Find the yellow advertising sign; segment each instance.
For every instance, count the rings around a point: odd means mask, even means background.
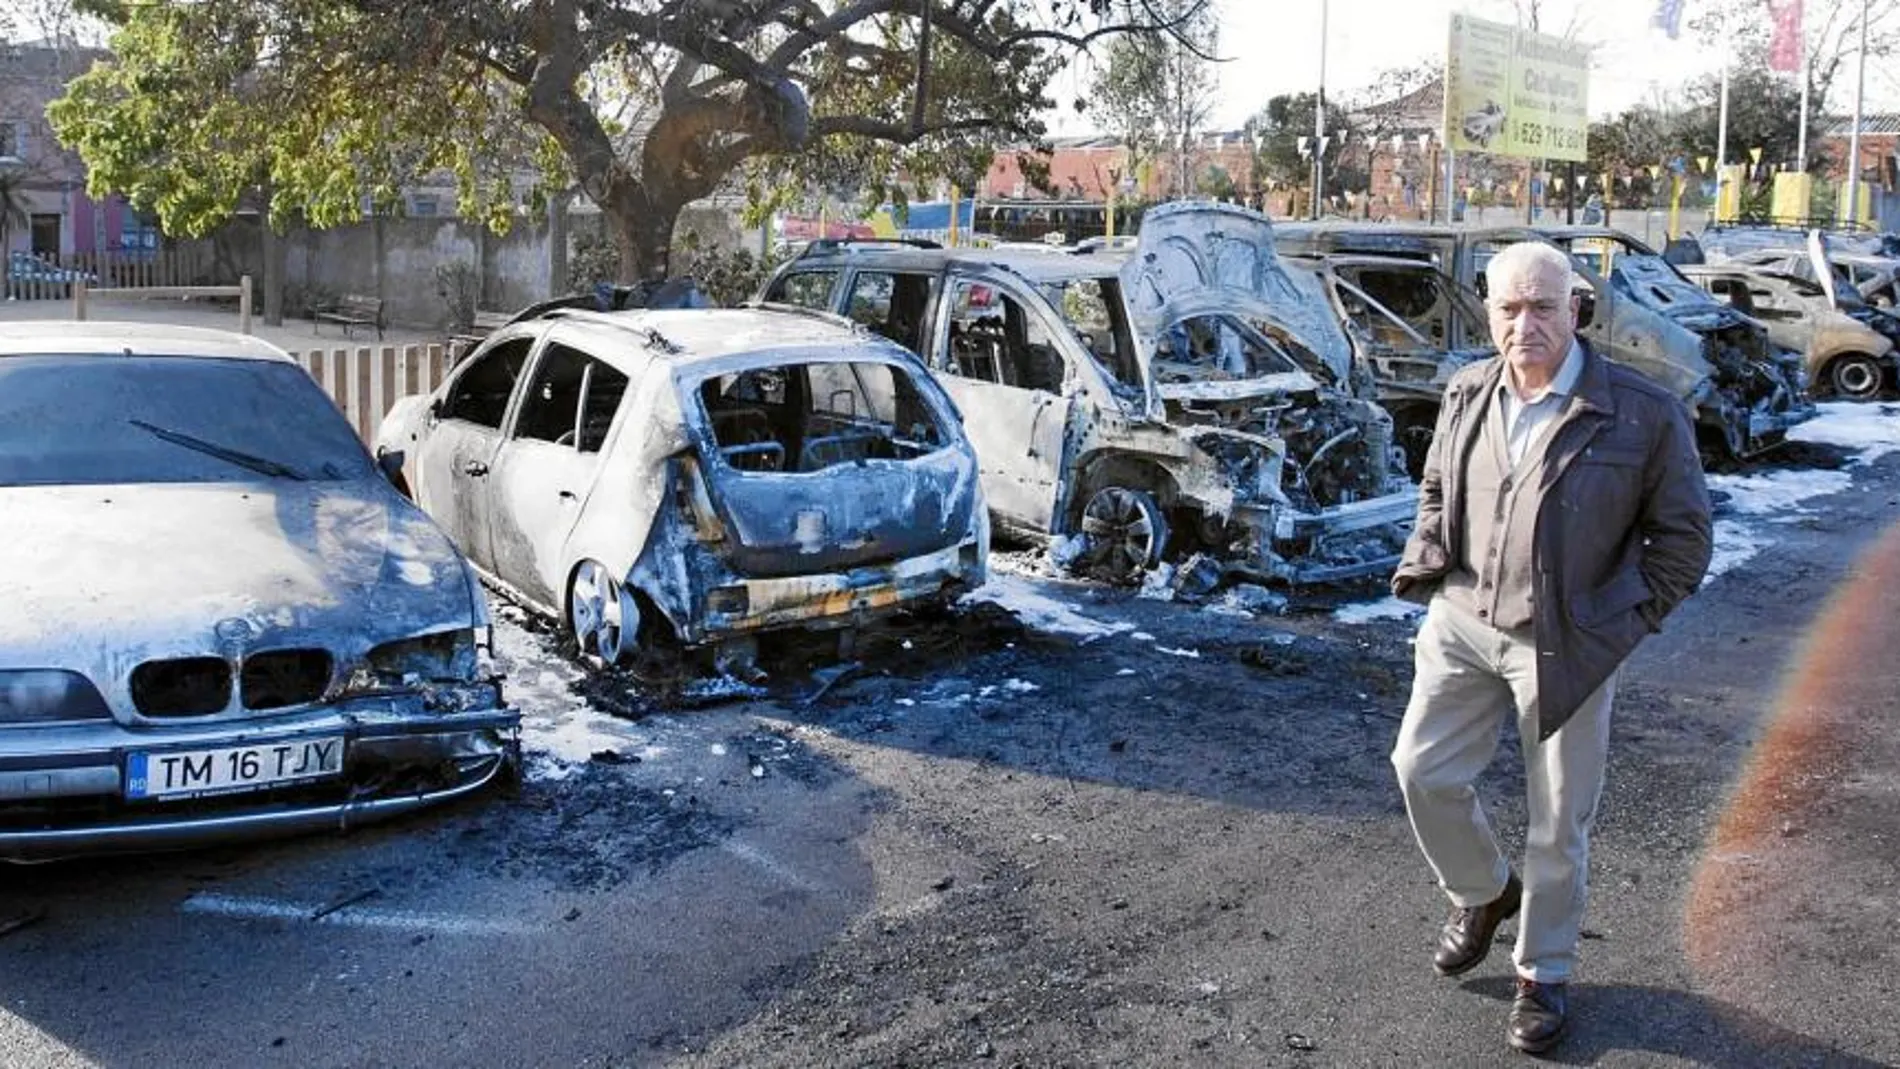
[[[1589,48],[1574,42],[1456,13],[1451,15],[1444,117],[1446,142],[1456,151],[1563,160],[1585,161]]]

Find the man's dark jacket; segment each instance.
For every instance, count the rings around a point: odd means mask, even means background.
[[[1640,374],[1598,356],[1580,339],[1585,361],[1573,395],[1545,441],[1547,462],[1539,484],[1531,546],[1540,739],[1553,735],[1631,652],[1702,580],[1712,556],[1710,504],[1687,411],[1678,399]],[[1417,523],[1391,584],[1395,595],[1426,604],[1447,574],[1457,566],[1465,503],[1464,471],[1490,397],[1501,381],[1505,362],[1501,356],[1461,369],[1448,386],[1422,475]]]

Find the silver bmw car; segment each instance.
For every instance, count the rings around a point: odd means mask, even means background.
[[[35,860],[102,851],[157,849],[353,825],[474,792],[517,767],[519,719],[478,657],[490,620],[476,576],[448,538],[395,488],[318,385],[283,352],[247,336],[168,326],[71,322],[12,324],[0,339],[0,705],[0,860]]]

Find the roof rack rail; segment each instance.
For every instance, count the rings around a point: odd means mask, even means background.
[[[798,256],[803,257],[828,253],[855,246],[896,246],[930,250],[935,250],[943,247],[940,243],[926,239],[894,237],[880,238],[818,238],[808,243]]]

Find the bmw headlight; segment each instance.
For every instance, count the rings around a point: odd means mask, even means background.
[[[110,720],[110,713],[103,697],[90,680],[76,672],[48,669],[27,669],[23,670],[0,670],[0,725],[100,720]]]
[[[373,648],[364,662],[350,677],[345,687],[346,693],[362,693],[421,686],[430,683],[465,683],[475,680],[477,669],[476,632],[471,628],[462,628],[411,637],[381,644]]]

